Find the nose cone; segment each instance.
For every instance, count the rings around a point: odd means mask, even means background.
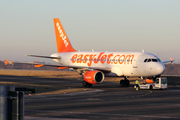
[[[157,63],[156,70],[157,75],[158,74],[162,74],[164,72],[165,68],[165,67],[163,63],[159,63],[158,65]]]

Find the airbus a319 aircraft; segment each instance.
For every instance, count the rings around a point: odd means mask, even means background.
[[[98,84],[103,82],[106,76],[115,77],[124,77],[124,79],[120,81],[120,85],[125,86],[129,86],[129,82],[128,77],[134,77],[134,76],[143,78],[152,77],[156,77],[161,76],[165,69],[164,63],[171,62],[175,61],[171,57],[170,59],[172,60],[162,62],[157,56],[151,53],[143,52],[93,52],[95,51],[89,52],[79,52],[74,49],[71,44],[67,36],[59,19],[60,18],[54,18],[54,23],[55,31],[57,46],[57,53],[55,53],[50,56],[28,55],[27,56],[46,58],[49,58],[53,60],[58,63],[60,64],[56,65],[52,65],[36,63],[20,63],[23,64],[28,64],[35,65],[35,67],[49,66],[58,67],[58,69],[61,69],[70,68],[78,72],[82,77],[84,79],[83,84],[84,87],[90,87],[94,84]],[[5,64],[9,64],[7,60],[5,60]],[[18,63],[20,62],[13,62],[10,64]]]

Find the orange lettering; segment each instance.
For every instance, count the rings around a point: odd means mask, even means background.
[[[87,58],[89,55],[87,53],[84,57],[84,59],[83,63],[86,63],[87,62]]]
[[[131,64],[132,64],[132,60],[133,60],[134,56],[135,55],[128,55],[127,54],[126,59],[128,65],[130,60],[131,60]],[[131,59],[129,58],[133,58]],[[127,60],[127,58],[128,58],[128,59]]]
[[[78,56],[77,63],[81,63],[82,62],[83,54],[81,54]]]
[[[119,58],[119,64],[123,64],[123,63],[125,59],[125,55],[121,55]],[[121,57],[124,57],[122,60]]]
[[[97,58],[94,58],[98,55],[96,54],[89,54],[91,55],[87,54],[83,55],[84,54],[74,54],[71,59],[72,64],[73,63],[77,62],[78,63],[87,63],[88,66],[91,66],[92,64],[93,61],[96,64],[100,61],[103,65],[106,61],[107,59],[107,64],[132,64],[134,57],[134,55],[118,55],[114,56],[114,57],[111,61],[111,57],[113,57],[113,53],[112,53],[108,55],[104,54],[106,52],[101,52],[98,56]],[[88,64],[87,62],[88,60]]]
[[[86,65],[91,66],[93,60],[96,55],[91,54],[89,58],[89,63]]]
[[[110,64],[111,60],[110,62],[110,57],[114,56],[113,55],[113,53],[111,53],[110,55],[109,53],[107,60],[107,64]]]
[[[117,62],[116,59],[117,61],[116,57],[121,55],[116,55],[113,60],[115,65],[116,63],[117,65]]]
[[[75,59],[77,58],[77,54],[76,54],[74,55],[73,55],[71,59],[72,63],[75,63],[77,61]]]
[[[94,63],[98,64],[96,63],[98,63],[100,58],[103,53],[104,55],[104,52],[101,52],[98,57],[99,58],[95,58],[94,61]]]
[[[107,56],[108,55],[103,55],[101,58],[101,63],[104,64],[106,60]]]

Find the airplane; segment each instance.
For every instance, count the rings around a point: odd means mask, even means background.
[[[83,81],[83,87],[92,87],[93,84],[98,84],[103,82],[106,76],[107,77],[124,77],[124,79],[120,81],[120,85],[123,86],[129,86],[130,82],[129,83],[128,77],[140,77],[142,78],[157,77],[161,76],[165,69],[164,63],[172,62],[174,61],[171,57],[169,61],[163,61],[163,62],[155,55],[154,54],[142,51],[143,52],[94,52],[96,51],[82,52],[78,51],[73,48],[69,40],[59,19],[60,18],[54,18],[54,24],[55,32],[57,47],[57,53],[55,53],[49,56],[33,55],[28,55],[26,56],[45,58],[49,58],[60,64],[51,65],[53,64],[28,63],[17,62],[13,62],[9,63],[10,64],[18,63],[22,64],[26,64],[35,65],[35,67],[50,66],[56,67],[59,69],[63,69],[68,68],[72,69],[82,75]],[[8,60],[5,60],[5,64],[8,64]]]

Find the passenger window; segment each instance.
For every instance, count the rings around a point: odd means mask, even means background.
[[[147,59],[145,59],[144,62],[147,62]]]

